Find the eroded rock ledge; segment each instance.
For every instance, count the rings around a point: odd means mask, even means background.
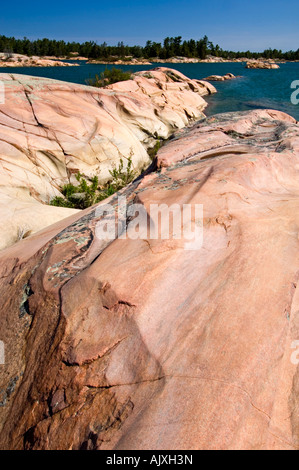
[[[1,233],[0,249],[17,241],[19,230],[32,233],[74,213],[75,210],[45,206],[57,194],[63,185],[74,179],[74,174],[79,171],[88,176],[98,175],[100,183],[111,178],[109,171],[119,163],[120,158],[126,159],[132,156],[134,168],[140,170],[149,164],[148,148],[154,145],[157,138],[166,139],[176,130],[184,127],[192,120],[204,117],[203,111],[207,104],[202,96],[217,91],[209,83],[198,80],[191,80],[175,70],[160,68],[147,72],[138,72],[132,80],[101,89],[41,78],[12,74],[0,74],[0,80],[5,86],[5,103],[0,105],[0,226]]]
[[[204,235],[201,249],[193,251],[184,250],[180,240],[117,240],[105,245],[95,238],[96,215],[94,207],[57,224],[3,251],[0,256],[1,314],[1,339],[5,341],[6,365],[1,367],[0,448],[9,449],[299,449],[298,399],[299,385],[298,365],[292,360],[293,342],[299,340],[298,253],[299,210],[299,127],[295,120],[283,113],[264,110],[214,116],[179,135],[159,151],[158,162],[161,171],[149,175],[124,190],[128,201],[141,203],[148,209],[151,203],[204,204]],[[117,203],[114,195],[109,203]]]

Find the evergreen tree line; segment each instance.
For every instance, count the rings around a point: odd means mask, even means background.
[[[116,57],[122,59],[129,56],[139,59],[143,57],[147,59],[158,57],[161,59],[166,59],[176,56],[204,59],[209,55],[228,59],[243,58],[241,57],[257,59],[262,57],[269,59],[299,60],[299,49],[286,52],[275,49],[268,49],[260,53],[247,51],[241,51],[237,52],[224,50],[217,44],[215,45],[205,36],[198,40],[191,39],[182,41],[182,36],[164,38],[163,43],[147,41],[145,46],[129,46],[120,41],[117,46],[108,46],[106,42],[100,45],[93,41],[83,42],[85,43],[58,41],[44,38],[32,41],[25,37],[24,39],[17,39],[13,37],[0,36],[0,51],[9,55],[13,53],[22,54],[30,56],[34,55],[39,56],[72,57],[72,53],[77,53],[81,56],[87,57],[93,59],[99,59],[108,60]]]

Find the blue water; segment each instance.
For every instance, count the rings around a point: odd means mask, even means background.
[[[205,112],[208,115],[222,112],[248,110],[256,108],[270,108],[284,111],[299,120],[299,105],[291,104],[291,95],[293,91],[290,86],[293,80],[299,80],[299,63],[280,64],[280,69],[269,70],[253,69],[245,69],[245,63],[223,63],[219,64],[160,64],[133,66],[116,66],[121,69],[134,71],[147,70],[159,66],[167,66],[178,70],[191,78],[201,79],[213,74],[223,75],[229,72],[241,77],[236,79],[223,82],[213,82],[219,93],[206,98],[209,104]],[[1,68],[0,73],[15,73],[39,76],[82,84],[86,84],[86,80],[102,72],[107,67],[111,69],[112,65],[88,64],[81,62],[79,67],[53,67],[39,68],[30,67],[22,68]]]

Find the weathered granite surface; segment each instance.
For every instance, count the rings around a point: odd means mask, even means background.
[[[212,85],[203,81],[191,80],[178,72],[167,68],[161,68],[148,72],[139,72],[133,80],[102,89],[36,77],[12,74],[0,74],[0,80],[4,84],[5,100],[0,106],[0,249],[14,243],[21,232],[32,233],[73,213],[70,209],[50,207],[46,204],[55,196],[60,194],[61,187],[70,181],[76,181],[74,175],[79,171],[88,177],[97,175],[101,184],[111,178],[109,171],[119,164],[120,158],[127,160],[131,155],[134,169],[138,172],[149,164],[150,160],[147,149],[155,144],[157,138],[166,139],[177,129],[182,128],[192,120],[202,118],[206,103],[202,96],[216,91]]]
[[[298,251],[299,216],[299,127],[295,120],[281,112],[262,110],[248,113],[234,113],[214,116],[179,135],[158,152],[158,171],[147,175],[124,190],[128,203],[139,202],[148,210],[151,203],[203,204],[203,244],[199,250],[185,250],[181,239],[117,239],[106,244],[95,236],[95,228],[100,219],[94,207],[56,224],[0,253],[1,308],[0,312],[1,338],[5,343],[6,361],[0,368],[0,448],[8,449],[299,449],[299,421],[298,416],[299,368],[292,347],[299,340]],[[109,203],[117,203],[114,195]]]

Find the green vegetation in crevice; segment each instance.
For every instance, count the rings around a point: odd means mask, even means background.
[[[154,146],[155,147],[150,148],[147,150],[148,154],[152,161],[154,160],[159,150],[162,146],[163,145],[160,139],[161,138],[158,138]]]
[[[133,181],[139,174],[136,170],[133,169],[133,163],[132,159],[133,155],[132,149],[129,158],[120,158],[118,167],[115,167],[109,171],[111,179],[108,183],[103,186],[99,186],[99,181],[97,176],[95,176],[90,179],[87,178],[79,172],[75,176],[78,184],[69,183],[63,186],[61,189],[62,196],[56,196],[50,201],[50,205],[60,207],[79,209],[85,209],[107,198],[123,188]],[[158,136],[153,147],[148,149],[148,154],[152,162],[154,161],[159,150],[167,141],[161,140]],[[127,160],[127,164],[125,165],[125,160]]]
[[[125,167],[123,159],[120,159],[119,166],[110,171],[111,181],[101,188],[99,185],[98,177],[94,176],[89,183],[86,178],[79,172],[76,176],[78,184],[76,185],[69,183],[63,186],[61,190],[62,196],[56,196],[50,201],[50,205],[60,207],[79,209],[85,209],[107,198],[127,185],[134,180],[136,173],[132,166],[132,156],[130,156],[127,161],[127,166]]]

